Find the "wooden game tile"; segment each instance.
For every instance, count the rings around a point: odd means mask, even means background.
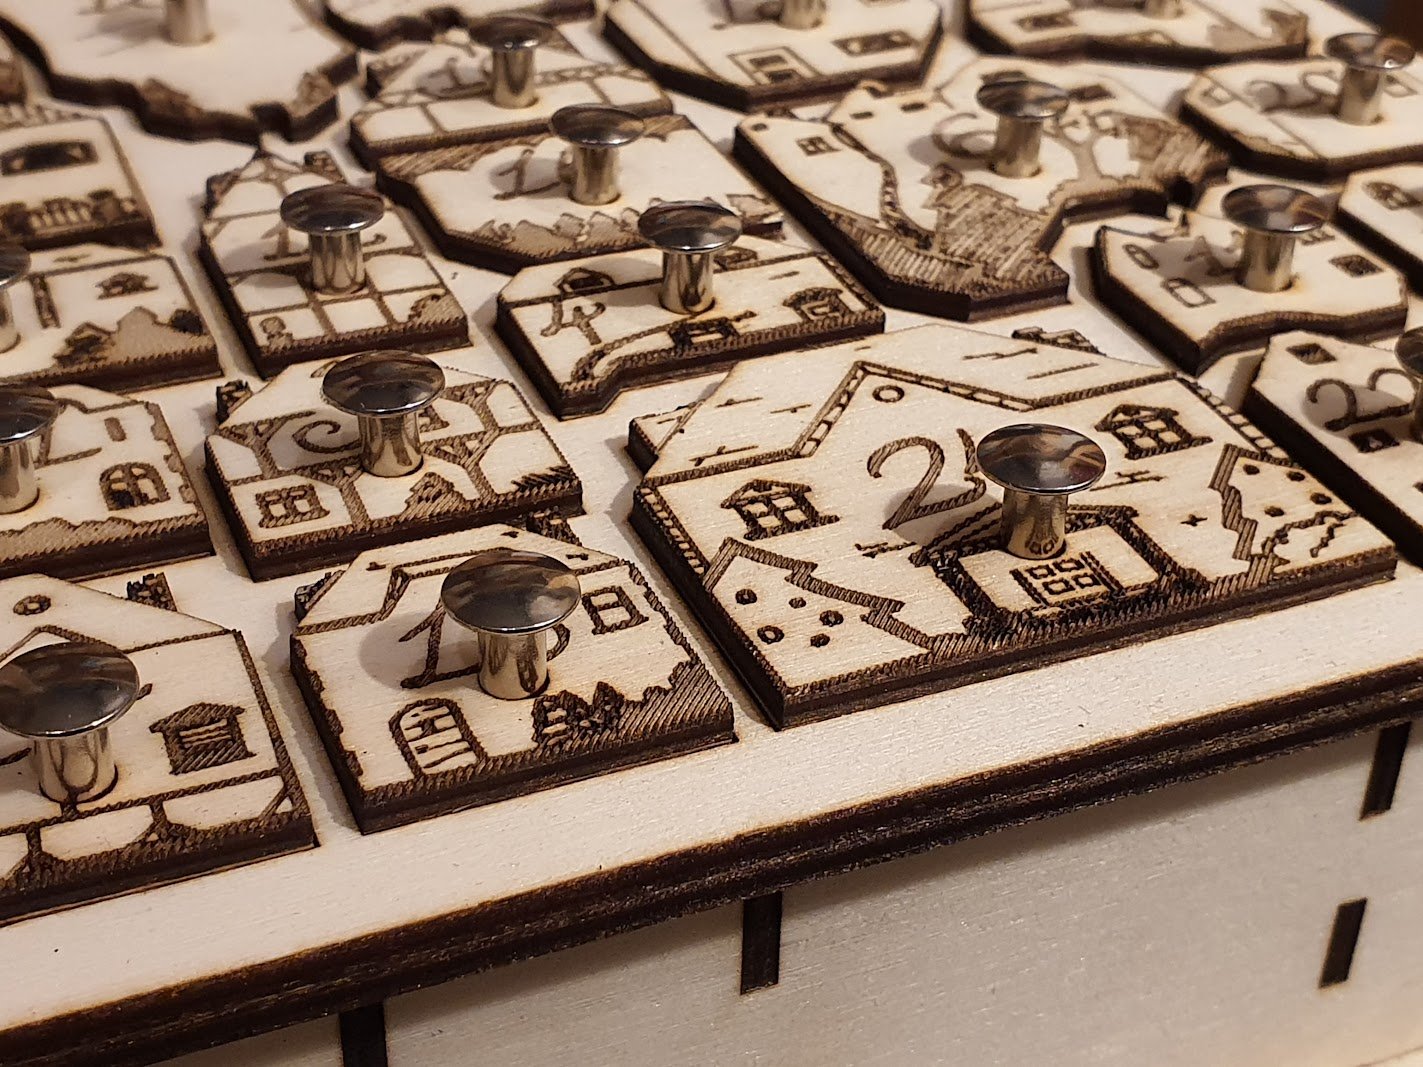
[[[307,805],[249,651],[240,633],[202,620],[35,574],[0,581],[0,662],[53,642],[95,641],[112,646],[133,659],[143,688],[135,705],[109,729],[119,775],[115,789],[96,800],[62,806],[39,793],[25,740],[0,733],[0,924],[316,846]]]
[[[1182,0],[1183,12],[1170,18],[1151,17],[1140,5],[1081,4],[1072,0],[969,0],[967,10],[969,38],[987,50],[1060,60],[1087,57],[1114,61],[1192,67],[1254,59],[1289,59],[1303,56],[1309,43],[1309,17],[1287,0]]]
[[[41,491],[37,502],[23,511],[0,515],[0,577],[36,572],[71,578],[89,577],[212,553],[207,520],[158,404],[126,398],[81,385],[61,385],[51,391],[64,405],[51,431],[40,442],[35,460]]]
[[[560,21],[590,18],[595,14],[594,0],[323,0],[327,23],[350,40],[366,49],[383,50],[403,39],[429,40],[442,30],[464,25],[498,14],[519,13]]]
[[[604,33],[622,52],[669,87],[742,111],[832,100],[864,80],[895,87],[918,85],[926,74],[940,44],[942,10],[935,0],[902,0],[891,4],[829,3],[821,25],[809,30],[784,27],[776,20],[772,6],[753,0],[730,0],[723,4],[687,3],[683,0],[615,0],[605,15]]]
[[[30,273],[9,289],[20,341],[0,356],[0,381],[50,385],[78,383],[116,391],[144,389],[218,376],[220,368],[216,344],[172,258],[152,252],[94,243],[39,251],[33,254]]]
[[[1423,561],[1423,444],[1411,430],[1411,412],[1415,388],[1390,349],[1354,344],[1321,334],[1298,331],[1274,336],[1244,404],[1249,416],[1328,486],[1390,536],[1414,561]]]
[[[1238,284],[1234,278],[1241,247],[1241,231],[1226,219],[1195,211],[1181,211],[1176,219],[1151,232],[1106,226],[1100,230],[1092,250],[1091,263],[1098,297],[1186,370],[1198,375],[1225,354],[1262,346],[1276,333],[1302,328],[1367,340],[1401,331],[1408,313],[1405,280],[1376,257],[1331,226],[1300,237],[1295,256],[1295,282],[1288,290],[1271,294],[1257,293]]]
[[[1339,197],[1336,220],[1350,235],[1385,259],[1404,274],[1413,289],[1423,289],[1423,163],[1411,163],[1362,171],[1349,176]]]
[[[32,250],[96,241],[137,247],[159,243],[150,210],[108,122],[103,119],[41,104],[0,104],[0,174],[4,180],[4,208],[0,212],[0,240],[17,242]]]
[[[633,525],[776,726],[789,726],[1285,604],[1389,577],[1396,566],[1393,547],[1382,534],[1293,464],[1245,420],[1191,382],[1169,371],[942,326],[928,326],[740,364],[667,435],[634,497]],[[976,467],[975,444],[995,428],[1022,422],[1048,422],[1086,433],[1106,451],[1107,473],[1095,487],[1072,498],[1065,552],[1042,562],[1018,558],[1000,548],[1001,494]]]
[[[609,104],[638,115],[665,114],[673,110],[671,101],[645,72],[624,65],[585,58],[560,34],[555,33],[537,51],[535,84],[539,97],[531,107],[512,109],[497,107],[489,96],[489,50],[468,40],[449,40],[424,46],[403,46],[398,71],[390,63],[375,79],[374,97],[351,118],[351,148],[367,165],[376,156],[442,148],[546,132],[550,116],[561,107],[582,104]]]
[[[652,203],[683,199],[711,199],[739,212],[747,233],[757,236],[777,236],[784,220],[779,206],[744,176],[688,119],[679,115],[655,115],[646,119],[646,133],[640,140],[619,149],[621,198],[604,206],[586,206],[567,196],[564,158],[567,145],[551,133],[379,158],[375,164],[378,186],[389,195],[414,210],[445,256],[511,274],[531,265],[645,247],[636,230],[636,218]]]
[[[720,369],[744,359],[882,332],[884,312],[832,259],[809,250],[755,238],[746,238],[717,254],[716,303],[710,311],[690,316],[666,310],[658,300],[663,254],[652,248],[524,269],[499,294],[496,321],[498,332],[560,418],[604,410],[623,389]]]
[[[168,40],[162,4],[108,3],[91,0],[0,0],[0,27],[44,71],[49,90],[58,97],[95,105],[119,105],[132,111],[145,129],[157,134],[191,140],[219,137],[257,144],[263,131],[274,131],[291,141],[310,138],[337,118],[336,87],[357,75],[357,53],[307,14],[304,5],[290,0],[243,0],[242,4],[209,3],[213,39],[201,45],[180,45]]]
[[[398,211],[390,205],[382,219],[361,235],[368,283],[353,293],[332,295],[316,291],[310,283],[308,237],[283,223],[279,207],[284,196],[297,190],[345,180],[329,153],[312,151],[300,164],[260,150],[246,166],[213,177],[208,183],[199,254],[256,369],[266,377],[291,364],[381,348],[439,351],[469,344],[467,317]]]
[[[260,580],[346,562],[367,549],[494,522],[519,522],[542,510],[581,513],[582,483],[513,384],[459,370],[460,352],[439,356],[446,380],[445,393],[421,414],[423,466],[411,475],[396,478],[367,475],[360,466],[356,418],[332,407],[321,398],[321,382],[329,363],[289,367],[233,408],[206,442],[208,472],[252,577]]]
[[[497,524],[362,553],[311,600],[291,640],[292,668],[360,829],[367,833],[736,740],[730,703],[637,568],[626,560]],[[583,598],[550,642],[550,684],[542,695],[521,702],[486,695],[477,683],[478,653],[474,635],[446,619],[439,591],[446,573],[478,550],[511,547],[551,555],[569,565],[579,577]]]
[[[1209,69],[1197,75],[1182,97],[1181,115],[1225,147],[1236,164],[1260,173],[1317,182],[1341,178],[1356,170],[1404,162],[1423,161],[1423,60],[1389,76],[1385,91],[1384,118],[1376,124],[1361,126],[1342,122],[1334,113],[1341,63],[1323,56],[1290,61],[1235,63]]]
[[[1085,71],[1025,59],[978,59],[938,88],[888,95],[868,86],[854,89],[821,120],[777,114],[747,118],[737,127],[735,154],[884,303],[930,314],[970,321],[1065,303],[1069,276],[1046,253],[1065,223],[1075,217],[1139,211],[1161,213],[1181,187],[1197,190],[1223,176],[1227,162],[1218,150],[1114,81]],[[985,82],[1020,74],[1060,85],[1073,97],[1067,113],[1045,127],[1041,174],[1017,180],[998,175],[990,165],[996,119],[977,107],[974,96]]]

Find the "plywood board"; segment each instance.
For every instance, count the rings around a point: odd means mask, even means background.
[[[513,384],[459,370],[459,352],[441,356],[446,383],[444,393],[421,415],[423,465],[409,476],[390,478],[372,476],[361,470],[356,418],[332,408],[321,397],[321,381],[330,363],[290,367],[235,408],[207,440],[207,468],[252,576],[262,579],[349,561],[362,550],[491,522],[523,520],[538,511],[580,512],[582,484]]]
[[[328,153],[308,153],[301,164],[260,150],[246,166],[213,177],[208,183],[199,253],[258,372],[269,376],[289,364],[381,348],[434,352],[469,344],[467,317],[427,257],[399,212],[389,203],[384,217],[361,235],[367,283],[350,294],[320,293],[310,282],[308,237],[283,223],[279,210],[284,197],[295,191],[343,181],[345,177]]]
[[[1336,221],[1352,236],[1378,253],[1405,275],[1414,289],[1423,288],[1423,163],[1396,165],[1357,172],[1349,177],[1339,195]]]
[[[1180,376],[1081,354],[944,327],[927,327],[739,365],[667,440],[634,496],[633,525],[777,726],[790,726],[1116,644],[1389,576],[1395,555],[1384,537],[1217,400]],[[1107,475],[1073,501],[1065,552],[1049,560],[1023,560],[1000,548],[1001,496],[977,468],[975,442],[998,427],[1031,421],[1062,425],[1091,435],[1107,453]]]
[[[402,38],[429,39],[440,30],[468,24],[493,15],[514,12],[558,20],[589,18],[595,13],[595,0],[323,0],[327,22],[351,40],[367,49],[384,49]]]
[[[935,0],[844,0],[829,3],[819,25],[805,29],[783,26],[776,17],[777,6],[748,0],[688,4],[682,0],[614,0],[605,14],[604,33],[625,54],[669,86],[738,110],[756,110],[832,100],[863,80],[894,87],[914,86],[922,82],[940,42],[942,10]]]
[[[1174,190],[1184,186],[1197,191],[1223,175],[1226,161],[1216,149],[1109,77],[1023,59],[978,59],[936,88],[889,95],[867,86],[850,91],[822,120],[783,115],[747,118],[738,126],[734,152],[828,249],[854,270],[875,296],[890,305],[969,321],[1065,302],[1069,277],[1046,253],[1066,220],[1075,216],[1164,211]],[[1004,178],[991,168],[996,118],[979,108],[974,98],[983,83],[1017,74],[1058,84],[1074,97],[1064,116],[1045,125],[1040,174],[1031,178]]]
[[[524,269],[499,294],[495,326],[515,357],[522,363],[552,409],[561,417],[602,411],[622,390],[668,378],[706,373],[749,358],[882,332],[884,312],[835,261],[809,250],[756,238],[745,238],[716,255],[715,306],[694,316],[668,311],[658,300],[663,254],[647,249]]]
[[[711,199],[739,213],[748,234],[774,237],[783,225],[780,208],[753,184],[683,115],[649,116],[643,138],[618,150],[620,198],[603,206],[580,205],[568,196],[567,144],[550,133],[425,152],[385,156],[376,161],[377,184],[389,195],[413,209],[445,256],[511,274],[526,266],[643,247],[636,230],[636,217],[652,203],[684,199]]]

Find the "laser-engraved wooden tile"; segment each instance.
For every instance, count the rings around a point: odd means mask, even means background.
[[[32,250],[91,241],[140,246],[156,244],[158,239],[149,208],[109,124],[103,119],[42,104],[0,104],[0,178],[4,178],[0,201],[0,239],[17,242]]]
[[[1176,187],[1199,188],[1224,174],[1225,158],[1193,132],[1170,119],[1117,82],[1087,72],[1028,60],[995,58],[976,60],[940,87],[887,96],[868,86],[852,90],[823,120],[771,115],[745,119],[737,129],[735,152],[781,201],[885,303],[965,321],[1063,303],[1067,300],[1068,274],[1046,254],[1065,220],[1080,215],[1135,211],[1163,212]],[[975,95],[985,82],[1017,74],[1060,84],[1074,99],[1063,117],[1046,124],[1040,175],[1022,179],[1001,178],[990,166],[996,119],[976,106]]]
[[[64,806],[44,798],[36,786],[27,742],[0,731],[0,922],[6,922],[315,846],[307,805],[242,634],[177,612],[133,602],[50,577],[27,574],[0,583],[0,663],[39,646],[76,641],[99,641],[132,657],[142,685],[138,701],[109,730],[119,774],[115,789],[96,800]]]
[[[621,64],[584,58],[558,33],[537,50],[535,83],[539,97],[531,107],[512,109],[497,107],[489,96],[489,50],[470,41],[447,40],[422,47],[403,45],[400,68],[376,75],[375,96],[351,118],[351,147],[367,163],[375,156],[440,148],[546,132],[550,116],[561,107],[580,104],[609,104],[640,115],[664,114],[673,110],[671,101],[645,72]]]
[[[1212,68],[1197,75],[1182,97],[1182,115],[1225,145],[1236,163],[1262,173],[1313,181],[1328,181],[1364,168],[1423,159],[1423,60],[1387,77],[1382,121],[1364,127],[1343,122],[1334,115],[1342,63],[1322,56],[1291,61],[1235,63]]]
[[[1193,383],[1169,371],[942,326],[930,326],[740,364],[669,436],[634,496],[633,524],[776,725],[793,725],[1242,613],[1277,606],[1388,576],[1396,565],[1393,547],[1383,535],[1289,461],[1245,420]],[[1072,498],[1065,552],[1051,560],[1026,561],[1000,549],[1001,494],[975,467],[975,443],[993,429],[1027,421],[1072,427],[1099,442],[1109,470],[1095,488]]]
[[[935,0],[845,0],[829,3],[822,23],[811,30],[783,27],[776,19],[776,5],[754,0],[727,0],[717,3],[688,3],[683,0],[614,0],[605,15],[604,33],[623,52],[670,87],[743,111],[832,99],[864,80],[891,86],[914,86],[922,81],[940,43],[942,10]]]
[[[172,258],[152,252],[97,244],[68,246],[34,252],[29,275],[9,289],[20,341],[0,356],[0,381],[41,384],[82,383],[113,390],[145,389],[219,375],[218,348]]]
[[[663,254],[652,248],[524,269],[499,294],[496,321],[498,331],[556,413],[563,417],[603,410],[623,389],[722,368],[740,360],[883,331],[884,312],[832,259],[806,249],[755,238],[744,238],[717,255],[716,304],[704,314],[682,315],[665,309],[658,300]]]
[[[1309,43],[1309,17],[1289,0],[1182,0],[1181,14],[1166,18],[1149,16],[1139,4],[1084,3],[1079,0],[968,0],[967,13],[970,37],[991,50],[1055,59],[1089,57],[1120,61],[1191,67],[1257,58],[1285,59],[1303,56]]]
[[[735,740],[730,702],[632,562],[500,525],[362,553],[311,600],[291,640],[292,666],[359,827],[368,832]],[[446,620],[439,596],[445,574],[477,550],[507,546],[552,555],[572,567],[582,586],[582,605],[556,627],[550,646],[550,684],[542,695],[523,701],[500,700],[483,693],[475,677],[480,656],[474,634]]]
[[[496,14],[511,13],[527,14],[554,20],[582,19],[593,16],[595,7],[593,0],[324,0],[327,22],[352,41],[367,49],[383,49],[402,38],[429,39],[441,30],[466,25]]]
[[[1372,339],[1401,329],[1407,316],[1407,292],[1403,278],[1373,254],[1331,226],[1301,237],[1295,255],[1295,281],[1289,289],[1275,294],[1257,293],[1236,283],[1235,270],[1240,258],[1242,232],[1228,220],[1196,211],[1181,211],[1175,220],[1145,233],[1111,226],[1102,227],[1091,252],[1098,297],[1191,373],[1201,373],[1222,355],[1262,346],[1273,334],[1306,327],[1339,336]]]
[[[377,184],[388,194],[414,209],[445,256],[509,273],[534,264],[646,247],[636,228],[637,217],[652,203],[685,199],[711,199],[741,214],[746,232],[758,236],[775,236],[784,221],[779,206],[745,177],[688,119],[679,115],[649,116],[645,137],[619,150],[621,197],[602,207],[577,204],[567,194],[569,163],[566,143],[549,133],[424,152],[386,156],[376,160]]]
[[[1414,560],[1423,560],[1423,444],[1411,430],[1411,411],[1415,387],[1398,363],[1392,350],[1350,343],[1325,335],[1299,331],[1273,337],[1246,401],[1245,409],[1269,434],[1332,489],[1397,542]]]
[[[257,370],[267,376],[292,363],[387,347],[431,352],[469,344],[467,316],[430,262],[399,212],[388,204],[384,218],[361,234],[368,283],[351,294],[328,295],[311,286],[307,235],[288,227],[280,218],[280,201],[292,191],[345,180],[334,160],[325,152],[308,153],[300,164],[260,150],[246,166],[209,179],[199,253]]]
[[[423,465],[411,475],[393,478],[368,475],[360,467],[357,419],[330,406],[321,397],[321,381],[330,363],[289,367],[231,410],[206,443],[208,470],[253,578],[263,579],[347,561],[366,549],[493,522],[517,522],[539,510],[581,512],[581,483],[513,384],[459,370],[460,352],[440,357],[446,390],[421,416]]]
[[[159,406],[79,385],[63,385],[51,390],[64,405],[50,433],[42,439],[36,451],[40,496],[36,503],[21,512],[0,515],[0,578],[32,572],[82,578],[211,553],[207,521]]]
[[[337,118],[336,86],[357,74],[356,52],[309,15],[297,0],[249,0],[208,3],[213,39],[198,45],[176,45],[166,36],[164,0],[0,0],[0,26],[44,70],[50,91],[58,97],[93,104],[116,104],[132,110],[144,128],[162,135],[191,139],[219,137],[256,143],[263,131],[272,130],[291,140],[307,139]]]
[[[1336,221],[1354,237],[1385,258],[1408,278],[1413,289],[1423,288],[1423,163],[1413,163],[1361,171],[1348,178],[1338,199]]]

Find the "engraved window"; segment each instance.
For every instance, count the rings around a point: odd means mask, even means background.
[[[901,30],[893,30],[837,39],[833,42],[846,55],[857,56],[871,55],[911,47],[916,43],[909,34]]]
[[[735,510],[746,525],[746,539],[753,540],[782,535],[839,521],[837,516],[822,516],[809,499],[810,486],[756,479],[723,502],[722,506]]]
[[[101,493],[109,510],[123,510],[168,501],[170,494],[156,468],[147,463],[127,463],[109,467],[100,474]]]
[[[814,287],[793,294],[784,301],[784,305],[797,312],[803,321],[811,322],[848,315],[850,311],[840,290],[827,287]]]
[[[1415,194],[1404,190],[1394,183],[1376,181],[1367,183],[1365,187],[1369,195],[1374,199],[1390,210],[1398,210],[1416,207],[1423,205],[1423,201]]]
[[[782,47],[768,50],[737,54],[728,57],[756,81],[762,83],[780,83],[798,80],[808,77],[812,72],[794,52]]]
[[[1332,265],[1352,277],[1364,277],[1374,275],[1382,272],[1382,268],[1368,258],[1361,255],[1354,254],[1337,257],[1331,260]]]
[[[97,153],[93,143],[87,141],[69,140],[65,141],[49,141],[27,144],[0,153],[0,174],[11,175],[80,166],[97,161]]]
[[[612,586],[585,593],[582,597],[582,603],[591,620],[594,634],[603,634],[631,628],[646,622],[647,618],[641,613],[623,588],[618,586]]]
[[[1183,305],[1189,308],[1203,307],[1215,303],[1215,299],[1187,278],[1172,278],[1163,280],[1163,287],[1167,293]]]
[[[1168,408],[1128,404],[1123,404],[1116,408],[1095,425],[1097,430],[1111,433],[1124,446],[1127,459],[1136,459],[1173,452],[1208,443],[1210,439],[1194,435],[1178,422],[1178,412]]]
[[[820,136],[814,136],[800,139],[795,142],[805,155],[811,156],[830,153],[838,151],[837,147],[824,137]]]
[[[1105,596],[1119,586],[1091,553],[1082,553],[1014,570],[1012,574],[1017,583],[1041,606],[1056,606]]]
[[[321,503],[314,487],[310,485],[298,485],[260,492],[254,497],[260,512],[259,526],[263,528],[281,527],[319,519],[330,514]]]
[[[1037,14],[1022,17],[1016,20],[1019,28],[1027,32],[1042,32],[1072,28],[1075,24],[1072,14],[1068,12],[1057,12],[1055,13]]]
[[[1303,363],[1307,365],[1318,365],[1335,362],[1336,358],[1323,346],[1314,342],[1307,342],[1288,347],[1288,351]]]
[[[200,703],[187,707],[152,724],[149,730],[162,736],[171,771],[175,775],[209,769],[250,758],[254,755],[246,746],[238,719],[244,710],[241,706]]]
[[[390,729],[400,751],[412,773],[419,776],[448,771],[473,764],[485,758],[485,752],[474,737],[460,708],[455,702],[445,699],[420,700],[403,708],[390,722]]]

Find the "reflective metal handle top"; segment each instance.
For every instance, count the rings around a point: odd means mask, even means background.
[[[12,385],[0,387],[0,514],[11,514],[26,510],[38,500],[40,489],[36,468],[38,446],[61,412],[63,406],[47,389],[37,386]]]
[[[167,37],[174,43],[188,46],[202,44],[212,39],[213,35],[208,8],[208,0],[165,0],[165,25]]]
[[[996,115],[998,119],[992,164],[995,171],[1004,177],[1021,178],[1033,177],[1041,171],[1040,156],[1045,122],[1063,115],[1071,100],[1064,90],[1052,84],[1020,77],[1011,77],[987,82],[979,90],[976,97],[979,106]]]
[[[1106,456],[1096,442],[1075,430],[1047,424],[1015,424],[995,430],[980,440],[975,453],[982,474],[1004,488],[1001,535],[1005,550],[1027,559],[1045,559],[1058,555],[1065,546],[1069,495],[1090,489],[1101,478],[1106,468]]]
[[[663,275],[659,298],[664,307],[679,314],[698,314],[711,308],[715,302],[714,285],[715,253],[734,243],[741,235],[743,224],[738,213],[712,201],[670,201],[650,207],[639,216],[639,235],[663,252]]]
[[[1400,365],[1413,382],[1415,391],[1412,401],[1412,428],[1415,439],[1423,443],[1423,328],[1416,328],[1403,334],[1397,343],[1396,354]]]
[[[377,192],[341,183],[332,183],[297,190],[285,196],[279,209],[285,224],[305,234],[308,238],[312,287],[323,293],[340,294],[354,291],[365,284],[366,274],[360,233],[381,220],[385,212],[384,200]]]
[[[576,202],[589,205],[603,205],[617,200],[621,194],[618,178],[618,153],[623,147],[640,139],[645,131],[645,122],[641,117],[619,108],[603,105],[571,105],[554,112],[549,121],[550,131],[570,145],[572,150],[572,179],[568,196]]]
[[[470,38],[491,51],[490,92],[493,103],[500,108],[519,109],[533,106],[537,101],[535,56],[537,48],[548,40],[554,29],[549,23],[539,18],[521,15],[499,15],[481,20],[471,27]]]
[[[1335,111],[1342,121],[1355,125],[1370,125],[1380,121],[1389,75],[1410,66],[1415,57],[1414,49],[1406,41],[1373,33],[1357,32],[1333,36],[1325,42],[1324,53],[1344,64]]]
[[[812,29],[821,25],[827,14],[827,0],[782,0],[778,20],[781,25],[793,29]]]
[[[444,373],[437,363],[424,356],[401,350],[381,350],[350,356],[333,365],[323,377],[323,396],[337,409],[357,416],[361,443],[360,461],[365,472],[378,477],[400,477],[416,472],[423,464],[418,415],[438,398],[445,386]]]
[[[30,253],[23,246],[13,243],[0,244],[0,352],[8,351],[18,344],[20,335],[14,315],[10,288],[29,275],[31,263]]]
[[[1290,288],[1294,278],[1293,266],[1295,249],[1299,237],[1320,229],[1329,219],[1329,207],[1317,197],[1289,186],[1270,184],[1253,184],[1234,189],[1222,199],[1222,210],[1225,217],[1244,231],[1243,247],[1236,274],[1238,283],[1255,292],[1276,293]]]

